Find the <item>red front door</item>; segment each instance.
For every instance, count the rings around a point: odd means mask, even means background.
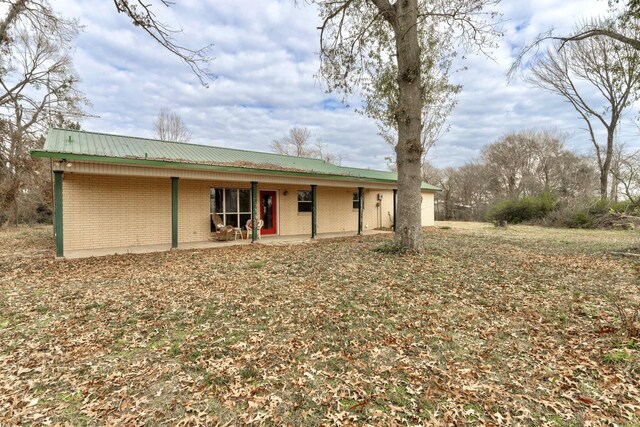
[[[277,234],[277,210],[276,201],[277,203],[276,191],[260,191],[260,217],[264,222],[261,232],[262,235],[266,235]]]

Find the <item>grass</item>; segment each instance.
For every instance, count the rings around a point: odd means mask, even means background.
[[[383,235],[322,241],[309,245],[235,247],[62,261],[53,260],[51,230],[43,227],[0,231],[0,425],[29,424],[113,425],[238,424],[303,425],[354,424],[489,424],[510,423],[526,425],[638,425],[640,421],[640,347],[623,333],[610,297],[638,298],[638,261],[609,254],[637,244],[638,234],[631,232],[544,229],[519,225],[500,230],[489,224],[447,223],[425,231],[426,253],[420,256],[396,253],[389,237]]]

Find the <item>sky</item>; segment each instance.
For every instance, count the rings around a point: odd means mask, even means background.
[[[100,0],[56,0],[54,7],[64,16],[77,18],[83,28],[74,43],[73,61],[81,80],[80,87],[92,103],[86,110],[91,116],[81,120],[83,130],[148,137],[153,137],[153,121],[163,106],[179,114],[193,134],[192,143],[269,152],[272,141],[283,136],[294,126],[307,127],[315,139],[321,140],[329,151],[342,157],[342,165],[385,170],[393,148],[381,138],[373,120],[354,111],[360,101],[355,97],[346,105],[341,102],[341,96],[329,93],[318,76],[319,18],[314,6],[290,0],[178,0],[168,9],[158,1],[152,2],[159,18],[173,27],[183,29],[175,38],[182,44],[196,49],[213,43],[210,53],[214,58],[209,67],[216,77],[204,88],[185,64],[158,45],[115,10],[113,2]],[[448,119],[449,130],[428,154],[428,161],[439,167],[459,166],[478,158],[481,148],[508,132],[529,128],[556,128],[571,135],[567,146],[583,154],[592,153],[583,124],[572,107],[558,96],[528,85],[521,77],[509,82],[505,75],[521,46],[532,41],[538,33],[555,28],[558,34],[568,33],[576,22],[606,12],[606,0],[503,0],[496,9],[502,14],[504,36],[490,55],[470,55],[455,65],[467,69],[455,74],[454,81],[463,85],[456,108]],[[631,112],[623,123],[618,139],[634,146],[639,134]],[[586,96],[596,98],[596,92],[590,91]]]

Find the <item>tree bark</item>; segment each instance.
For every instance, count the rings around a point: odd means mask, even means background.
[[[607,129],[607,140],[606,153],[605,158],[600,171],[600,194],[602,200],[607,199],[608,187],[608,178],[610,171],[611,164],[613,153],[614,140],[615,122],[612,121],[614,124]]]
[[[398,129],[398,142],[395,149],[396,153],[398,174],[398,214],[395,244],[404,249],[417,252],[423,251],[423,237],[421,219],[421,207],[422,197],[421,192],[423,147],[420,139],[422,128],[421,114],[423,105],[420,66],[420,50],[417,27],[418,11],[417,0],[398,0],[394,6],[394,28],[397,54],[399,95],[399,110],[396,114]]]

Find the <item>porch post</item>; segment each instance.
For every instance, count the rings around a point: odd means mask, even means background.
[[[252,180],[251,185],[251,190],[252,196],[251,201],[252,223],[252,243],[256,243],[258,236],[257,224],[258,218],[258,191],[257,187],[258,183]]]
[[[178,246],[178,177],[171,177],[172,191],[172,237],[171,248],[175,250]]]
[[[397,189],[393,189],[393,230],[395,233],[396,229],[396,215],[397,209],[396,209]]]
[[[54,228],[56,247],[56,257],[64,257],[63,223],[63,171],[54,171],[54,223],[55,227]]]
[[[362,235],[363,227],[363,192],[364,188],[362,187],[358,187],[358,197],[359,201],[358,208],[358,235]]]
[[[316,237],[317,231],[317,185],[311,185],[312,207],[312,233],[311,238],[313,239]]]

